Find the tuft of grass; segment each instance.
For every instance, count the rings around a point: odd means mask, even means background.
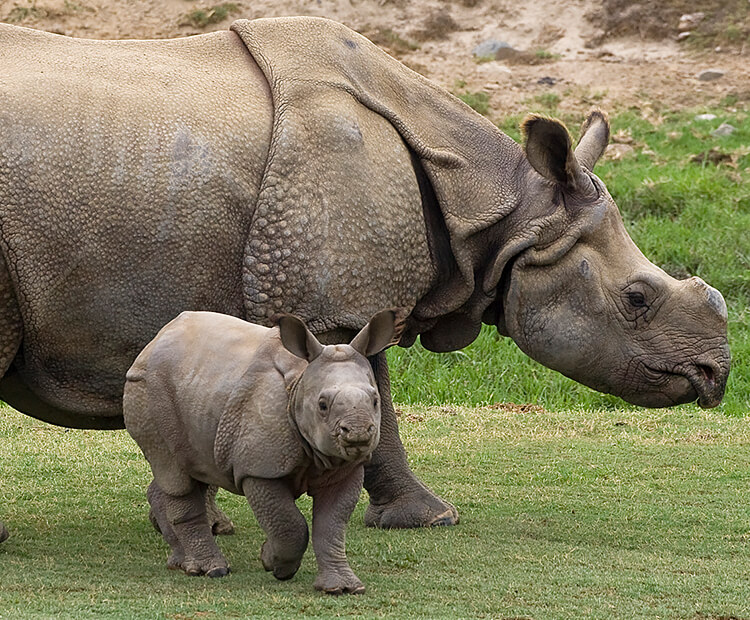
[[[47,11],[45,9],[37,7],[36,2],[30,2],[28,6],[15,6],[10,10],[5,19],[8,23],[18,23],[24,20],[43,17],[47,15]]]
[[[483,115],[487,115],[490,110],[490,100],[489,95],[485,92],[478,91],[476,92],[465,91],[457,94],[456,96],[473,109]]]
[[[0,547],[3,570],[0,616],[12,618],[309,618],[488,618],[625,619],[749,617],[750,593],[745,580],[750,570],[750,512],[746,492],[750,479],[750,425],[713,411],[548,411],[542,408],[505,405],[478,409],[461,407],[403,408],[399,426],[414,469],[426,483],[457,506],[462,522],[456,527],[414,531],[387,531],[364,528],[365,497],[359,503],[347,530],[347,553],[353,568],[369,589],[363,596],[328,597],[314,591],[315,562],[309,549],[297,576],[282,583],[263,570],[258,555],[264,537],[244,499],[221,491],[217,500],[237,525],[237,535],[218,540],[234,571],[224,579],[191,578],[166,568],[167,546],[148,521],[145,489],[150,479],[149,467],[125,431],[68,431],[40,423],[4,407],[0,413],[1,517],[12,534]],[[301,497],[299,505],[309,520],[310,501]]]
[[[546,92],[535,96],[534,95],[533,100],[535,104],[548,111],[555,111],[561,102],[561,97],[559,94],[552,92]]]
[[[231,15],[239,12],[239,6],[234,3],[224,3],[208,8],[195,9],[186,14],[185,17],[186,22],[196,28],[203,28],[221,22]]]

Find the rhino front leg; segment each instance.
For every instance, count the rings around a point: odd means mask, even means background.
[[[366,526],[385,528],[410,528],[458,524],[459,518],[456,508],[436,495],[417,479],[409,467],[405,450],[399,436],[397,419],[390,392],[390,381],[385,353],[381,352],[370,359],[381,396],[381,425],[380,442],[365,470],[364,486],[370,496],[370,503],[365,516]]]
[[[21,345],[23,332],[21,315],[12,286],[10,275],[4,262],[0,257],[0,379],[4,376],[17,353]],[[4,524],[0,521],[0,543],[6,540],[9,536],[8,531]]]
[[[350,568],[345,551],[345,533],[348,522],[360,496],[364,475],[363,468],[359,465],[345,479],[337,480],[334,484],[311,489],[310,493],[313,498],[313,517],[312,538],[318,569],[318,575],[314,584],[315,589],[331,594],[360,594],[365,592],[365,586]]]
[[[298,570],[308,543],[308,527],[304,517],[296,506],[294,497],[288,485],[281,480],[274,479],[248,478],[243,481],[243,491],[260,526],[268,537],[261,547],[261,560],[265,570],[271,571],[278,580],[290,579]]]

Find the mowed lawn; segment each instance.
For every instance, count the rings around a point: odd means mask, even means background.
[[[234,571],[226,579],[191,578],[164,568],[168,548],[148,522],[145,489],[150,479],[147,465],[126,432],[60,430],[4,408],[0,413],[1,513],[13,536],[0,546],[0,618],[154,618],[183,619],[304,617],[403,618],[750,618],[750,428],[744,420],[691,407],[668,410],[626,410],[549,412],[539,407],[498,406],[486,408],[442,407],[402,409],[399,423],[414,468],[428,485],[456,504],[462,517],[457,527],[415,531],[376,531],[364,527],[365,493],[347,531],[350,564],[369,588],[365,595],[331,598],[313,591],[315,564],[310,550],[294,580],[279,583],[261,568],[258,555],[263,536],[243,498],[221,492],[220,503],[237,524],[237,535],[219,539]],[[303,510],[309,517],[310,501],[301,499]]]

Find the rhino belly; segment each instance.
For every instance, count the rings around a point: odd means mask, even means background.
[[[126,369],[159,329],[183,310],[211,310],[242,316],[241,272],[243,247],[266,160],[273,114],[267,84],[251,57],[233,33],[219,33],[172,41],[99,42],[78,40],[4,26],[0,57],[0,245],[12,275],[23,320],[23,344],[14,364],[15,379],[47,406],[66,413],[61,423],[71,425],[71,418],[121,417],[121,397]],[[23,407],[33,409],[33,398],[26,398]]]

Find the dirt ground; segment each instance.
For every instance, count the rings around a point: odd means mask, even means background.
[[[249,0],[220,4],[197,0],[0,0],[0,20],[84,38],[169,38],[226,28],[234,19],[289,15],[315,15],[336,19],[366,35],[411,67],[454,92],[485,92],[489,97],[491,118],[536,107],[533,102],[558,100],[560,112],[582,112],[595,105],[609,111],[635,106],[656,117],[663,108],[699,107],[727,99],[742,102],[750,100],[750,66],[746,31],[729,24],[734,44],[717,48],[710,43],[699,48],[687,41],[678,41],[678,12],[660,22],[643,14],[644,6],[625,0],[545,0],[522,3],[510,0]],[[499,39],[524,52],[511,59],[479,62],[471,55],[474,46],[489,39]],[[705,69],[718,69],[725,75],[712,82],[699,81],[696,76]],[[749,3],[743,0],[738,18],[746,26]]]

